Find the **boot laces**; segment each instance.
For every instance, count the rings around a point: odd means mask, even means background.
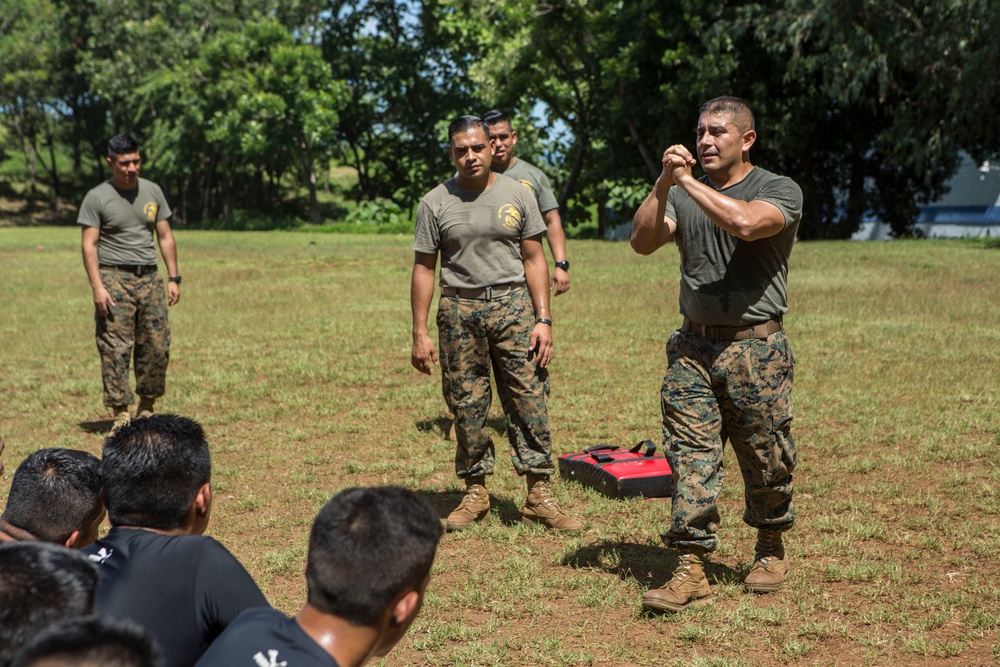
[[[688,555],[684,554],[679,557],[677,565],[671,579],[664,587],[670,589],[680,586],[691,576],[691,564]]]
[[[773,560],[780,560],[778,553],[782,547],[782,538],[780,532],[767,531],[761,530],[758,535],[758,538],[755,550],[755,559],[761,563],[765,564]]]
[[[467,489],[466,494],[464,495],[460,505],[463,506],[469,505],[479,500],[479,486],[474,486]]]
[[[556,500],[551,494],[547,481],[543,481],[536,483],[534,490],[537,492],[539,499],[538,505],[544,505],[556,513],[562,513],[561,509],[558,505]]]

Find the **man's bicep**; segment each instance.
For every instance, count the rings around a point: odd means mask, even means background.
[[[751,211],[751,215],[755,222],[754,226],[757,232],[755,238],[764,238],[778,234],[785,228],[787,221],[785,213],[780,207],[773,203],[763,200],[754,200],[747,203]]]
[[[100,230],[98,227],[82,226],[82,242],[84,249],[96,249],[100,236]]]
[[[534,260],[540,257],[544,260],[542,241],[542,236],[540,234],[522,238],[520,243],[523,260]]]
[[[437,258],[437,253],[429,253],[417,250],[418,251],[414,251],[414,265],[428,269],[432,271],[436,268]]]

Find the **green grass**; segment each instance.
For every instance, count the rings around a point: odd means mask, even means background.
[[[742,523],[742,487],[735,459],[727,450],[719,549],[710,562],[717,603],[676,616],[647,616],[638,605],[642,592],[668,579],[675,560],[658,541],[670,504],[659,500],[615,501],[566,482],[553,487],[559,501],[588,524],[585,534],[567,537],[523,528],[518,521],[524,490],[506,460],[503,435],[494,430],[499,471],[490,484],[494,508],[485,523],[443,539],[422,615],[385,665],[782,665],[997,664],[1000,654],[1000,468],[1000,307],[1000,249],[982,241],[898,241],[890,243],[800,243],[792,255],[787,326],[797,360],[794,432],[800,456],[795,478],[798,524],[787,540],[793,570],[785,590],[770,596],[749,596],[739,585],[751,557],[754,532]],[[212,442],[216,499],[210,531],[244,562],[276,606],[291,613],[304,601],[302,570],[308,531],[314,513],[331,494],[349,485],[393,483],[417,489],[444,515],[460,498],[438,374],[428,379],[410,368],[409,278],[412,256],[410,236],[190,231],[175,229],[184,284],[181,303],[170,313],[174,336],[167,395],[158,407],[200,419]],[[625,444],[660,436],[659,391],[664,366],[663,343],[677,323],[677,250],[639,258],[625,245],[571,239],[572,289],[553,303],[555,347],[550,408],[557,455],[602,442]],[[104,425],[90,298],[74,228],[0,228],[0,251],[4,296],[0,301],[0,420],[10,472],[30,450],[57,445],[99,452]],[[0,500],[5,496],[11,472],[0,483]]]

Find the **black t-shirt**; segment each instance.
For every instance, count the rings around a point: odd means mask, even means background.
[[[194,535],[167,536],[140,529],[113,527],[108,536],[81,550],[99,564],[101,577],[96,596],[96,612],[131,619],[144,626],[153,636],[163,651],[169,667],[191,667],[205,650],[242,611],[252,608],[268,606],[268,602],[248,572],[221,544],[209,537]]]
[[[265,608],[246,611],[239,616],[202,656],[196,667],[242,667],[338,667],[338,663],[303,630],[296,621],[273,609]]]

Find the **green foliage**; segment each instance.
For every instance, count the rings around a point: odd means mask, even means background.
[[[348,214],[344,222],[350,225],[396,225],[409,222],[409,218],[397,204],[391,201],[377,200],[363,203]]]
[[[542,3],[526,0],[326,0],[260,0],[250,8],[236,0],[138,0],[123,5],[109,0],[0,0],[0,120],[8,131],[4,152],[24,154],[30,192],[42,178],[55,206],[65,189],[105,174],[102,155],[109,134],[131,131],[144,145],[147,175],[164,184],[181,220],[230,219],[238,208],[323,221],[316,174],[334,159],[358,172],[349,196],[356,201],[390,200],[406,209],[452,171],[444,150],[444,129],[453,117],[498,106],[514,114],[521,156],[541,164],[553,180],[567,225],[591,221],[595,210],[624,214],[619,188],[653,183],[664,147],[690,142],[699,104],[712,97],[729,93],[748,98],[756,109],[759,135],[753,154],[755,164],[794,176],[806,192],[802,238],[847,237],[870,212],[891,223],[897,235],[908,234],[919,204],[940,196],[962,150],[979,160],[1000,156],[1000,86],[993,85],[1000,56],[1000,15],[987,0],[790,0],[779,3],[744,0],[564,0]],[[59,152],[68,155],[72,180],[55,160]]]
[[[1000,91],[991,81],[1000,59],[996,36],[1000,21],[988,0],[935,1],[929,0],[889,1],[792,0],[779,9],[750,2],[734,23],[742,35],[741,48],[757,55],[741,59],[740,80],[751,82],[745,95],[760,102],[759,110],[768,122],[762,133],[766,161],[797,177],[805,190],[807,211],[800,234],[805,238],[850,234],[867,211],[890,223],[896,235],[908,235],[918,206],[943,194],[943,184],[957,167],[959,150],[967,150],[978,161],[1000,153],[997,113]],[[774,95],[778,90],[794,91],[790,94]]]
[[[332,1],[321,28],[323,54],[337,78],[346,81],[348,100],[339,124],[340,160],[358,170],[357,198],[361,200],[389,199],[409,208],[434,185],[449,175],[451,168],[444,149],[446,128],[451,119],[475,109],[462,64],[454,62],[431,14],[411,12],[406,2]]]

